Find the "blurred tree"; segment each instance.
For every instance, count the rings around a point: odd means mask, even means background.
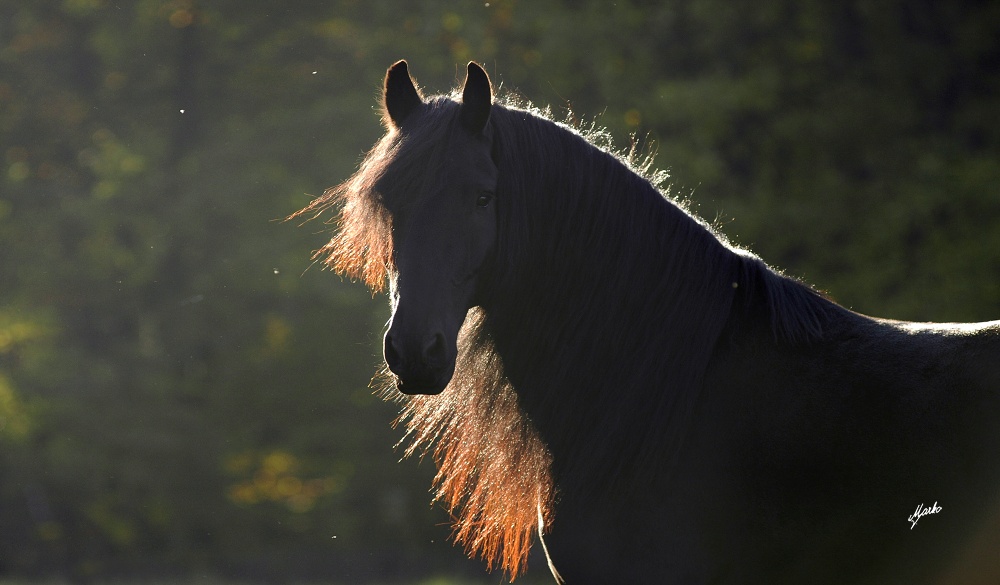
[[[392,410],[367,397],[373,347],[357,342],[378,329],[384,309],[362,291],[307,267],[312,235],[276,221],[303,205],[335,175],[348,173],[358,152],[378,133],[378,118],[355,115],[370,108],[370,91],[352,95],[332,63],[318,63],[324,31],[293,10],[267,16],[234,3],[203,8],[195,2],[148,2],[122,7],[99,2],[4,3],[4,18],[2,150],[6,158],[0,233],[3,238],[2,331],[2,440],[0,568],[84,577],[110,571],[241,567],[374,576],[393,556],[410,557],[416,539],[442,538],[423,501],[399,501],[399,489],[390,483]],[[422,517],[420,534],[398,530],[411,513]],[[415,489],[425,492],[428,469]]]

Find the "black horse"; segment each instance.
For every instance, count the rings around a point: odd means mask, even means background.
[[[350,180],[328,191],[302,212],[338,209],[338,232],[317,255],[338,271],[380,290],[388,283],[393,317],[383,340],[388,395],[402,401],[410,451],[430,451],[439,466],[438,497],[454,512],[457,541],[517,576],[534,539],[540,537],[553,573],[569,583],[933,583],[967,553],[969,541],[997,502],[1000,480],[1000,323],[922,324],[871,318],[848,311],[733,245],[659,191],[648,168],[533,109],[495,103],[488,75],[472,62],[461,94],[423,98],[402,61],[389,68],[384,87],[385,134]]]

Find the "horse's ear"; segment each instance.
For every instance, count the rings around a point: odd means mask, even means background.
[[[468,71],[463,91],[463,101],[460,113],[460,119],[463,126],[474,134],[480,134],[484,129],[489,119],[492,103],[492,90],[490,80],[485,70],[474,62],[469,62]]]
[[[393,127],[399,128],[403,122],[422,102],[422,98],[408,72],[408,67],[405,60],[400,60],[388,69],[384,80],[383,97],[383,102],[385,113]]]

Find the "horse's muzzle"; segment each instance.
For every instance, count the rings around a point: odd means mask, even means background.
[[[441,393],[453,377],[455,365],[454,360],[448,354],[447,347],[443,334],[437,333],[429,336],[425,342],[414,347],[399,342],[390,332],[384,336],[384,358],[387,366],[394,376],[397,390],[402,393],[410,395],[423,394],[432,395]]]

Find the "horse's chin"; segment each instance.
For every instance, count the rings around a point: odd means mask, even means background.
[[[451,379],[451,372],[446,376],[439,376],[432,379],[419,379],[409,378],[405,379],[395,375],[395,385],[397,390],[401,393],[407,395],[438,395],[447,387]]]

